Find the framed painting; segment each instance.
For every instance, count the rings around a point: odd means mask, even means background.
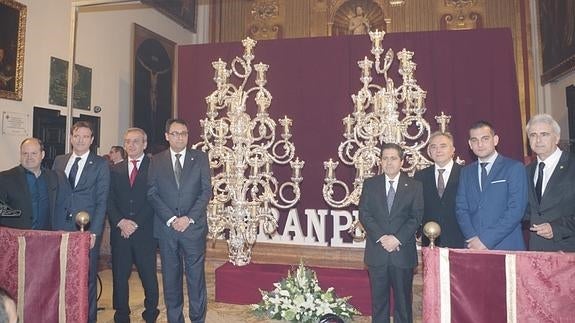
[[[27,6],[12,0],[0,0],[0,98],[16,100],[22,101],[23,81],[23,72],[25,33],[27,10]]]
[[[174,103],[173,94],[174,78],[175,42],[159,35],[141,26],[134,24],[133,82],[133,96],[132,125],[146,131],[148,139],[147,152],[156,153],[167,148],[167,144],[164,134],[164,127],[166,120],[173,117],[174,113],[173,107]]]
[[[196,20],[197,0],[141,0],[141,2],[155,8],[156,9],[185,28],[193,32],[196,32]]]
[[[575,70],[575,0],[547,0],[538,2],[539,14],[539,24],[541,44],[542,65],[543,71],[541,78],[541,82],[545,84],[553,81],[571,71]]]

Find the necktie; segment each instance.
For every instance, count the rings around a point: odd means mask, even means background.
[[[394,181],[389,181],[390,187],[387,194],[387,201],[388,211],[390,211],[393,204],[395,193],[396,193],[395,190],[393,186]]]
[[[132,188],[134,185],[134,184],[136,177],[138,173],[138,169],[137,166],[138,160],[131,160],[133,167],[129,177],[130,185]]]
[[[176,159],[175,163],[174,172],[175,177],[177,186],[179,189],[180,185],[180,181],[182,173],[183,167],[182,169],[182,165],[180,161],[181,154],[177,153],[179,154],[175,154]]]
[[[537,179],[536,183],[535,188],[536,195],[539,203],[541,202],[542,192],[543,172],[545,166],[544,162],[540,162],[538,166],[538,172]]]
[[[484,190],[487,183],[487,175],[486,166],[489,164],[486,162],[482,162],[481,164],[480,162],[481,168],[481,191],[483,191]]]
[[[438,174],[439,172],[437,183],[437,188],[439,196],[440,198],[444,194],[445,188],[445,184],[443,176],[443,174],[445,171],[445,169],[438,169]]]
[[[76,158],[70,170],[68,178],[70,184],[72,188],[75,188],[76,178],[78,170],[78,164],[81,159],[81,157],[76,157]]]

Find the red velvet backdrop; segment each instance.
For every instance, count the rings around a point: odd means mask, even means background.
[[[488,120],[494,125],[500,137],[499,152],[521,161],[523,156],[522,131],[511,31],[507,29],[485,29],[481,30],[404,33],[386,34],[383,43],[384,50],[391,48],[396,52],[404,48],[415,52],[414,60],[417,64],[416,78],[423,89],[428,91],[426,120],[432,125],[432,131],[439,129],[433,117],[443,111],[452,117],[449,129],[454,134],[457,155],[469,162],[472,158],[467,142],[469,125],[478,120]],[[302,199],[298,205],[299,215],[306,209],[330,209],[322,198],[322,188],[325,172],[322,163],[330,158],[337,160],[337,148],[343,137],[342,119],[354,110],[350,95],[360,90],[360,70],[356,63],[366,56],[373,60],[370,53],[371,43],[368,36],[344,36],[340,37],[259,41],[255,48],[255,63],[262,62],[270,65],[267,86],[273,96],[270,114],[275,120],[286,115],[293,120],[293,140],[296,146],[296,155],[306,162],[303,170]],[[178,115],[190,123],[190,144],[200,141],[200,119],[205,118],[206,108],[205,97],[215,90],[215,84],[212,80],[214,73],[211,62],[221,58],[229,64],[234,57],[243,55],[243,48],[240,42],[215,44],[180,46],[179,53]],[[335,175],[351,184],[353,172],[340,163]],[[248,112],[253,115],[256,109],[253,99],[248,104]],[[397,74],[398,62],[394,61],[390,70]],[[376,76],[374,82],[382,85],[382,77]],[[402,81],[396,76],[396,86]],[[254,75],[248,84],[253,84]]]

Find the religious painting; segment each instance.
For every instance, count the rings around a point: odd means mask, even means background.
[[[164,127],[166,120],[173,117],[173,86],[174,82],[173,73],[175,54],[175,43],[135,23],[134,42],[134,67],[132,125],[144,129],[148,136],[148,152],[155,153],[167,149],[167,144],[164,134]]]
[[[367,35],[369,31],[375,31],[376,29],[386,31],[386,25],[383,10],[378,4],[373,1],[367,0],[350,0],[341,5],[334,14],[330,32],[331,32],[331,35]]]
[[[0,98],[3,98],[21,101],[23,89],[23,71],[24,55],[25,33],[27,10],[27,6],[12,0],[0,0]]]
[[[575,69],[575,0],[547,0],[538,2],[539,10],[539,22],[543,71],[541,78],[543,84],[553,81],[565,74]]]
[[[153,7],[176,22],[192,32],[196,32],[196,0],[142,0],[141,2],[145,4],[149,5]]]

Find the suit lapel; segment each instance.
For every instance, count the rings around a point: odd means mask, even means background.
[[[175,166],[173,161],[171,157],[171,150],[167,149],[164,156],[166,165],[165,164],[165,169],[169,171],[169,175],[173,184],[174,188],[178,189],[177,183],[176,182],[174,168]],[[184,161],[184,168],[186,167],[185,164],[186,164]]]
[[[143,159],[142,160],[138,169],[138,173],[137,175],[134,183],[134,187],[139,186],[137,185],[141,182],[145,183],[147,180],[146,176],[148,167],[149,165],[149,158],[144,155]]]
[[[450,172],[446,187],[445,188],[443,196],[441,198],[445,197],[446,196],[448,191],[452,191],[450,190],[456,189],[456,185],[455,180],[458,176],[461,166],[457,164],[454,162]]]
[[[427,176],[426,181],[429,183],[433,183],[432,187],[434,188],[432,189],[435,195],[438,199],[440,199],[437,187],[436,174],[436,166],[435,164],[427,169],[429,169],[429,170],[426,175]]]
[[[82,172],[75,188],[81,187],[83,185],[87,182],[87,177],[90,176],[91,170],[93,166],[94,162],[94,154],[90,151],[87,158],[84,166],[82,170]]]
[[[566,172],[568,168],[568,155],[563,151],[562,154],[546,186],[545,190],[541,199],[541,207],[542,207],[550,203],[554,205],[553,201],[554,197],[563,195],[557,193],[555,190],[560,190],[563,188],[559,185],[567,176]]]
[[[473,172],[472,174],[473,182],[473,187],[476,191],[479,197],[480,195],[481,197],[482,192],[480,184],[480,176],[478,172],[479,162],[480,161],[476,161],[471,164],[470,165],[471,168]]]
[[[537,204],[537,198],[535,192],[534,186],[535,186],[534,178],[537,161],[534,162],[528,165],[527,169],[528,179],[529,190],[528,191],[530,195],[529,200],[532,201]]]
[[[56,165],[57,167],[55,168],[61,168],[61,171],[65,173],[65,170],[70,158],[71,158],[72,153],[69,153],[63,156],[65,157],[62,159],[60,159],[64,162],[60,165]],[[67,174],[66,175],[67,177]]]
[[[182,179],[186,178],[190,173],[194,163],[195,163],[195,159],[192,153],[188,148],[186,151],[184,166],[183,164],[183,166]]]
[[[130,188],[130,179],[129,181],[130,174],[128,169],[130,161],[129,163],[128,159],[125,159],[117,166],[120,167],[120,171],[121,169],[120,177],[122,182],[121,185],[125,187]]]
[[[400,174],[398,181],[398,183],[396,193],[393,202],[392,206],[392,210],[397,209],[404,200],[405,202],[405,197],[408,192],[409,187],[404,176],[406,176],[404,174]],[[391,216],[391,210],[389,210]]]
[[[17,179],[20,185],[20,186],[24,193],[27,201],[31,199],[30,192],[28,185],[26,171],[21,165],[20,168],[17,170],[22,173],[21,174]]]
[[[378,195],[374,198],[380,203],[379,205],[383,211],[385,215],[385,216],[389,216],[389,211],[387,205],[387,196],[386,183],[386,179],[384,174],[380,174],[382,175],[377,175],[379,176],[377,181],[375,182],[376,186],[373,191]],[[378,192],[383,192],[383,197],[381,197],[380,193]]]
[[[481,191],[482,193],[486,191],[489,187],[495,176],[500,171],[502,166],[502,162],[501,155],[498,155],[494,161],[492,166],[487,175],[487,179],[485,184],[485,188],[484,186]],[[479,175],[478,177],[477,175],[478,179],[479,181]]]

